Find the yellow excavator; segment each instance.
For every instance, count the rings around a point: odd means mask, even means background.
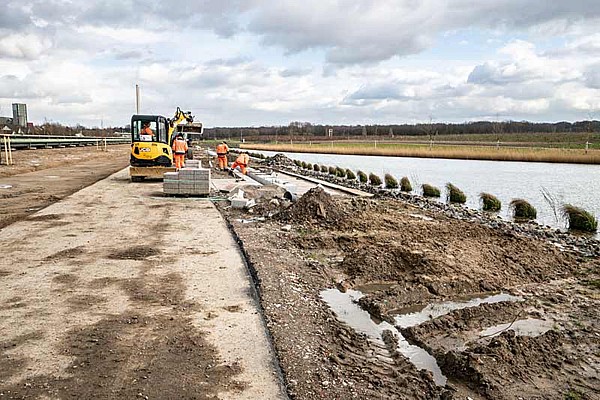
[[[173,118],[169,119],[158,115],[133,115],[131,121],[131,131],[132,139],[130,161],[130,176],[132,181],[141,181],[147,178],[156,179],[162,179],[165,172],[175,171],[173,164],[173,160],[172,145],[175,138],[174,134],[177,126],[183,123],[193,123],[193,117],[190,111],[184,112],[178,107]]]

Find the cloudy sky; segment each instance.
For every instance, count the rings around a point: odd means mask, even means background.
[[[600,119],[600,0],[189,0],[2,0],[0,12],[0,115],[11,115],[11,102],[27,102],[30,120],[37,124],[49,121],[92,126],[125,126],[135,110],[135,83],[141,84],[143,112],[170,116],[178,105],[193,112],[207,126],[285,125],[292,121],[347,124],[410,123],[430,120],[454,122],[485,119],[550,121]]]

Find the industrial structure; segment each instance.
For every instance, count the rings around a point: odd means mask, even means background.
[[[26,104],[20,103],[12,103],[13,119],[13,124],[22,127],[27,127],[28,120],[27,117],[27,108]]]

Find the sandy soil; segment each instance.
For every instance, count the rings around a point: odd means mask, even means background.
[[[598,324],[600,300],[597,259],[585,259],[559,249],[548,243],[501,232],[473,223],[451,219],[393,200],[335,199],[321,193],[310,192],[292,207],[263,222],[242,223],[237,219],[245,214],[224,208],[256,273],[261,300],[292,399],[392,398],[551,399],[598,399],[600,361],[600,328]],[[420,346],[434,356],[448,382],[444,387],[436,385],[430,372],[418,369],[383,336],[384,345],[353,329],[322,300],[321,291],[326,288],[359,289],[365,293],[358,303],[374,320],[394,322],[399,310],[420,309],[429,304],[501,292],[520,296],[522,301],[490,304],[454,311],[407,329],[398,328],[411,343]],[[494,337],[483,337],[477,333],[484,329],[530,318],[550,323],[550,329],[538,336],[518,336],[509,328]]]
[[[3,254],[0,264],[0,389],[0,398],[88,398],[101,399],[124,398],[184,399],[274,399],[283,397],[275,364],[244,262],[223,220],[212,204],[204,200],[166,198],[161,195],[160,183],[130,183],[127,172],[123,170],[56,203],[26,219],[5,227],[0,232],[0,244]]]
[[[101,151],[93,147],[85,147],[30,150],[22,150],[13,152],[14,166],[0,165],[0,199],[2,203],[0,210],[0,229],[5,226],[15,221],[21,220],[41,209],[95,182],[104,178],[128,165],[129,161],[129,145],[107,146],[107,152]]]
[[[124,157],[129,161],[130,145],[127,144],[123,145],[113,145],[107,146],[105,153],[102,148],[98,148],[94,146],[45,149],[23,150],[13,151],[13,165],[0,165],[0,177],[3,177],[42,170],[50,168],[71,165],[93,160],[115,160],[115,156],[119,158]]]

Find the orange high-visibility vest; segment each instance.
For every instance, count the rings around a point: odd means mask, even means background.
[[[150,127],[147,127],[142,129],[141,134],[146,135],[151,135],[153,136],[154,134]]]
[[[249,160],[249,156],[246,154],[241,154],[237,157],[236,162],[239,164],[241,164],[245,166],[248,164]]]
[[[184,140],[180,139],[176,139],[173,144],[172,148],[175,154],[184,154],[187,152],[188,148],[187,144]]]
[[[216,146],[216,151],[218,156],[223,156],[227,154],[229,150],[227,145],[223,143],[220,144]]]

